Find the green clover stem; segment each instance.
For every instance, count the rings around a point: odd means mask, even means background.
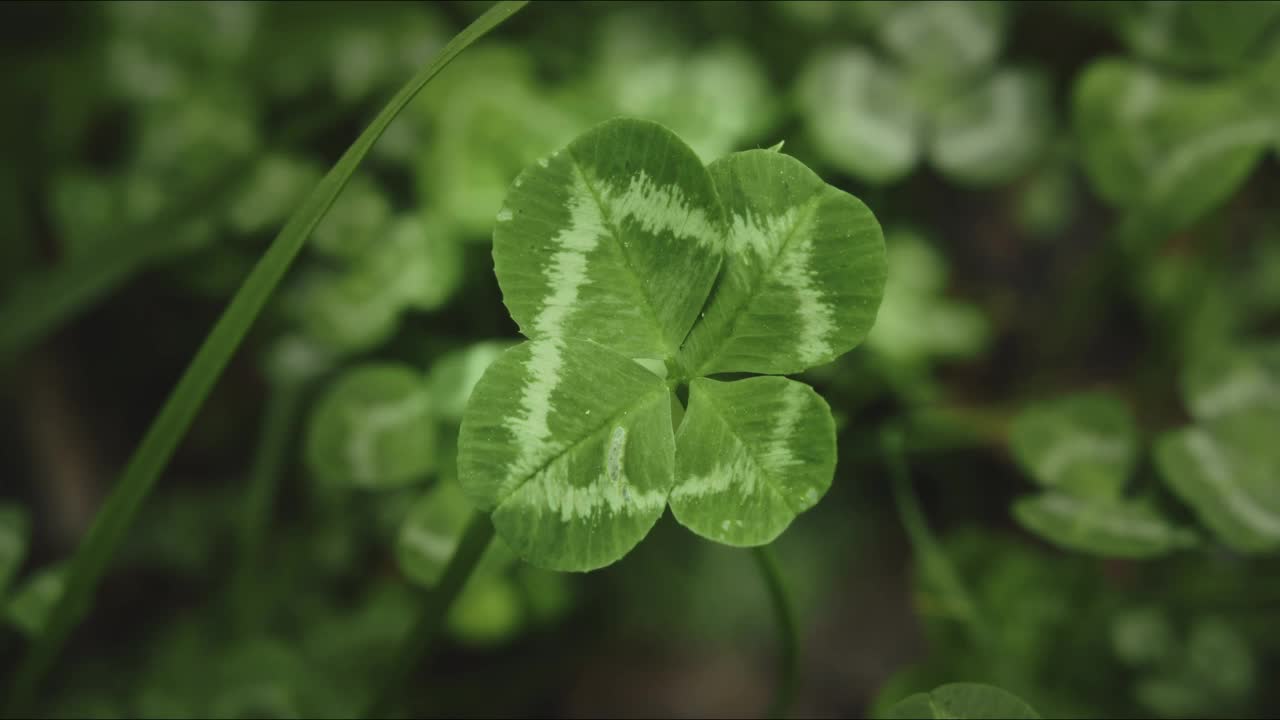
[[[390,706],[412,672],[429,652],[452,606],[478,565],[481,558],[494,537],[494,527],[488,515],[483,513],[475,513],[471,517],[447,566],[438,585],[425,596],[421,614],[384,675],[382,683],[362,717],[368,718],[385,716]]]
[[[40,635],[35,638],[12,679],[6,709],[16,714],[28,704],[73,631],[90,606],[97,585],[136,516],[215,383],[309,237],[383,132],[420,90],[458,54],[522,8],[527,2],[499,2],[456,36],[391,99],[296,210],[234,296],[161,409],[72,557],[65,591]]]
[[[785,718],[795,698],[799,681],[799,655],[800,637],[795,615],[794,604],[775,554],[769,545],[754,547],[752,553],[768,590],[778,630],[780,646],[778,665],[778,686],[768,714],[773,718]]]
[[[267,535],[269,522],[290,446],[290,439],[299,418],[305,387],[291,383],[282,383],[270,388],[260,430],[259,441],[250,471],[249,486],[244,497],[237,540],[238,556],[231,592],[232,610],[237,627],[247,630],[255,614],[254,600],[256,596],[254,585]]]
[[[976,606],[957,572],[930,529],[912,487],[905,454],[905,439],[902,431],[895,427],[882,431],[881,442],[886,462],[889,467],[895,501],[902,523],[925,576],[944,596],[945,604],[954,608],[958,618],[966,625],[975,647],[985,647],[989,636]]]

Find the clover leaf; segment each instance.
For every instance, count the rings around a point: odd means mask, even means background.
[[[1187,227],[1224,202],[1243,183],[1268,148],[1280,139],[1273,112],[1246,79],[1184,80],[1127,60],[1105,59],[1094,63],[1081,74],[1074,91],[1073,121],[1081,146],[1084,169],[1095,190],[1109,203],[1128,209],[1141,233],[1152,235],[1175,232]]]
[[[1186,400],[1198,422],[1194,426],[1166,433],[1157,440],[1156,461],[1166,481],[1176,494],[1195,510],[1201,521],[1229,546],[1241,552],[1265,552],[1280,549],[1280,493],[1274,480],[1280,472],[1280,447],[1274,440],[1280,436],[1280,363],[1275,346],[1251,350],[1236,350],[1201,358],[1187,367],[1183,383]]]
[[[931,718],[944,719],[1035,719],[1041,717],[1026,702],[1008,692],[994,686],[971,683],[954,683],[941,686],[929,692],[911,695],[890,708],[884,717],[891,719]]]
[[[337,485],[352,485],[369,488],[397,487],[420,481],[436,466],[436,430],[426,380],[411,367],[394,364],[367,364],[347,370],[320,399],[312,413],[306,439],[306,458],[312,471],[322,480]]]
[[[1027,529],[1060,546],[1098,555],[1124,557],[1152,557],[1196,544],[1195,534],[1172,524],[1144,500],[1124,497],[1124,489],[1136,466],[1139,450],[1137,431],[1127,407],[1113,397],[1099,393],[1082,393],[1027,408],[1015,418],[1010,437],[1011,450],[1019,463],[1046,491],[1039,495],[1021,498],[1013,503],[1013,515]]]
[[[931,2],[898,4],[886,10],[878,21],[877,36],[887,58],[856,47],[830,50],[816,54],[799,78],[797,100],[817,149],[836,168],[873,183],[886,184],[902,179],[925,157],[942,173],[961,184],[985,185],[1007,181],[1028,169],[1045,147],[1051,126],[1049,81],[1039,71],[1026,68],[992,68],[1003,41],[1005,12],[998,3]]]
[[[831,361],[862,341],[873,323],[886,278],[883,237],[872,213],[856,199],[827,185],[798,161],[770,150],[735,153],[704,167],[691,149],[666,128],[646,120],[618,119],[595,127],[516,177],[493,233],[495,270],[507,306],[529,341],[505,351],[485,370],[464,413],[459,439],[459,481],[478,508],[491,514],[497,533],[521,558],[543,568],[584,571],[621,559],[647,534],[670,502],[677,519],[699,535],[735,546],[767,544],[825,493],[835,469],[835,432],[830,410],[810,387],[778,376],[725,381],[704,377],[729,371],[781,375]],[[690,388],[687,414],[673,391],[686,382]]]
[[[19,585],[8,599],[5,614],[7,621],[14,627],[28,636],[36,636],[41,632],[51,611],[61,598],[64,591],[68,566],[64,563],[57,563],[40,569],[29,576]]]
[[[1280,452],[1273,440],[1280,428],[1280,358],[1274,345],[1250,350],[1232,350],[1200,357],[1187,368],[1183,381],[1184,396],[1198,422],[1195,426],[1167,433],[1157,441],[1157,462],[1172,490],[1195,509],[1201,520],[1231,547],[1244,552],[1268,551],[1280,547],[1280,497],[1273,480],[1280,468]]]

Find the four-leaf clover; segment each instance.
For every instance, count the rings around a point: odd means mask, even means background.
[[[782,377],[708,378],[725,373],[782,375],[829,362],[858,344],[873,325],[886,278],[885,244],[876,218],[859,200],[828,185],[801,163],[776,151],[756,150],[731,154],[705,166],[685,143],[659,124],[621,118],[598,125],[518,176],[498,216],[494,236],[495,271],[508,309],[529,341],[507,350],[489,367],[471,396],[459,437],[459,481],[475,505],[491,514],[497,533],[518,555],[534,565],[560,570],[592,570],[619,560],[647,534],[669,504],[677,520],[703,537],[740,547],[768,543],[825,494],[835,470],[835,428],[828,406],[810,387]],[[687,413],[674,391],[688,383]]]

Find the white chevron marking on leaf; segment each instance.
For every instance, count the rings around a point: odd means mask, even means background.
[[[1280,517],[1264,509],[1231,479],[1233,472],[1230,464],[1207,434],[1200,430],[1189,430],[1186,436],[1186,446],[1203,471],[1203,477],[1237,519],[1258,534],[1271,537],[1280,536]]]
[[[631,219],[638,223],[645,232],[655,234],[669,232],[678,237],[693,239],[699,245],[719,249],[722,241],[720,234],[702,208],[691,207],[678,187],[670,185],[658,185],[642,170],[632,176],[624,188],[606,186],[604,201],[613,209],[614,220]]]

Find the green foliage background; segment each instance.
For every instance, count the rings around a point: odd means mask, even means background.
[[[955,681],[998,684],[1048,717],[1272,717],[1280,703],[1280,457],[1280,3],[561,3],[535,3],[457,59],[393,123],[322,223],[185,437],[34,708],[47,717],[346,717],[362,709],[452,551],[470,506],[457,490],[456,436],[468,393],[495,355],[518,338],[493,273],[493,221],[517,173],[601,121],[622,114],[661,122],[708,162],[732,151],[776,146],[870,207],[885,230],[890,270],[885,299],[868,340],[845,357],[797,376],[820,391],[835,413],[839,455],[830,492],[774,543],[799,608],[803,666],[796,715],[884,715],[895,702]],[[195,349],[283,222],[394,91],[486,6],[475,3],[109,3],[4,5],[0,209],[0,672],[6,681],[61,590],[66,559]],[[447,642],[413,672],[404,710],[419,715],[755,715],[767,705],[776,643],[765,590],[745,551],[704,542],[667,516],[631,555],[598,573],[565,575],[525,566],[501,543],[488,550],[448,618]],[[880,440],[886,427],[902,431],[910,479],[896,495]]]

